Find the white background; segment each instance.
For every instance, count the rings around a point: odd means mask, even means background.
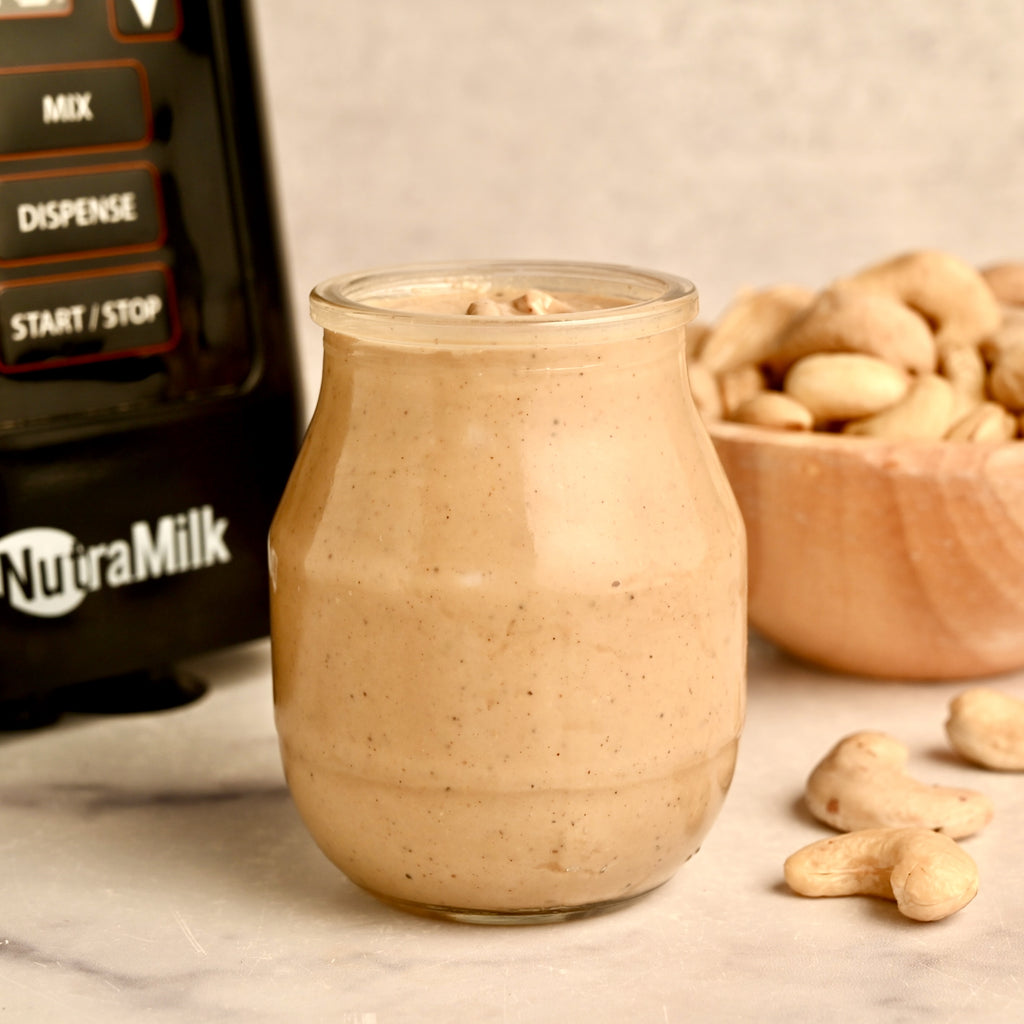
[[[508,3],[462,0],[254,0],[293,302],[310,394],[319,381],[319,335],[306,316],[309,287],[328,275],[382,264],[465,257],[554,257],[635,263],[688,276],[700,287],[705,318],[715,318],[739,287],[791,280],[818,288],[830,278],[910,247],[942,247],[978,264],[1024,255],[1024,6],[1012,0],[714,0],[518,0]]]

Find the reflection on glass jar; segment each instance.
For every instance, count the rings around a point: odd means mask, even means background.
[[[614,907],[662,884],[694,853],[718,812],[732,777],[745,706],[746,568],[742,520],[685,385],[684,328],[697,309],[694,286],[677,278],[618,266],[560,263],[471,263],[414,267],[332,279],[313,291],[312,316],[324,329],[324,371],[318,407],[271,532],[273,666],[277,725],[289,787],[308,828],[326,855],[358,885],[405,909],[474,921],[555,920]],[[538,290],[554,300],[528,308]]]

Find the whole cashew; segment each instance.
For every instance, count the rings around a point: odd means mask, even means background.
[[[902,370],[876,357],[859,353],[817,353],[803,357],[791,366],[784,379],[783,391],[809,409],[817,424],[872,415],[894,405],[906,395],[910,385],[910,377]]]
[[[843,429],[843,433],[852,435],[896,438],[936,439],[943,438],[956,419],[956,394],[952,385],[947,379],[931,372],[916,378],[904,398],[892,406],[874,415],[849,422]]]
[[[979,348],[972,346],[947,346],[942,353],[939,368],[944,377],[949,381],[957,395],[963,411],[969,406],[984,401],[987,396],[986,383],[987,369],[983,355]]]
[[[753,364],[747,364],[724,372],[718,376],[717,381],[723,413],[729,417],[746,401],[765,389],[765,380],[760,368]]]
[[[1004,771],[1024,771],[1024,701],[990,688],[978,687],[963,692],[952,700],[946,726],[947,735],[953,748],[967,760],[987,768]]]
[[[990,285],[976,268],[955,256],[941,251],[921,250],[902,255],[865,269],[847,279],[849,283],[875,288],[896,296],[934,325],[936,342],[940,350],[947,345],[976,345],[998,328],[1002,317],[999,303]]]
[[[799,895],[818,897],[862,894],[894,899],[900,912],[905,916],[918,921],[935,921],[947,917],[968,904],[978,892],[978,871],[974,860],[949,837],[924,828],[879,828],[861,830],[817,841],[792,854],[785,862],[784,873],[787,884]]]
[[[935,370],[937,359],[936,345],[930,326],[924,318],[895,297],[869,288],[833,287],[824,291],[780,333],[764,361],[774,374],[781,374],[800,358],[818,352],[857,352],[878,357],[912,372],[929,372]]]
[[[701,345],[700,357],[714,374],[718,374],[751,363],[760,363],[779,332],[812,298],[812,292],[800,286],[785,284],[742,294],[725,312]]]
[[[1003,310],[1003,320],[999,327],[982,342],[979,348],[980,355],[990,363],[995,362],[1000,354],[1014,348],[1024,345],[1024,305],[1018,306],[1004,305]]]
[[[974,407],[956,421],[945,435],[947,439],[983,443],[999,443],[1012,440],[1018,432],[1018,422],[1014,416],[997,403],[986,401]]]
[[[704,343],[710,335],[712,329],[710,324],[704,321],[694,321],[686,325],[685,332],[685,345],[687,361],[692,364],[698,359]]]
[[[989,375],[989,387],[992,397],[1012,412],[1024,412],[1024,344],[998,352]]]
[[[993,291],[999,301],[1012,305],[1024,305],[1024,262],[1008,262],[992,265],[983,269],[982,275]]]
[[[811,430],[814,422],[811,412],[795,399],[783,393],[769,390],[762,390],[741,403],[734,411],[732,418],[736,422],[784,430]]]
[[[703,363],[697,359],[687,365],[687,373],[690,390],[696,406],[702,416],[709,420],[719,419],[723,413],[722,399],[716,379]]]
[[[806,783],[805,798],[809,810],[820,820],[843,831],[882,827],[921,827],[958,838],[977,832],[992,819],[993,805],[988,797],[972,790],[928,785],[911,778],[904,771],[909,752],[903,744],[885,733],[864,731],[852,734],[839,742],[813,770]]]

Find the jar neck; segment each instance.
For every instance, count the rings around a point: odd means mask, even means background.
[[[646,437],[652,419],[676,431],[676,436],[699,434],[701,428],[686,380],[683,330],[675,330],[628,342],[558,349],[466,351],[440,347],[434,352],[409,351],[332,334],[325,345],[324,371],[316,415],[329,435],[362,444],[383,429],[398,443],[415,446],[425,436],[454,453],[484,434],[506,437],[507,446],[537,446],[551,425],[557,425],[560,437],[576,436],[589,447],[597,437],[626,433]],[[364,432],[358,424],[375,423],[373,435]]]
[[[685,328],[681,325],[676,328],[619,339],[594,339],[583,336],[568,344],[563,336],[554,344],[549,344],[543,336],[516,334],[487,346],[469,346],[437,338],[432,345],[403,345],[328,331],[324,332],[324,373],[346,366],[360,367],[369,372],[376,369],[394,373],[431,374],[459,373],[524,375],[573,372],[581,374],[628,370],[660,364],[673,369],[685,357]]]

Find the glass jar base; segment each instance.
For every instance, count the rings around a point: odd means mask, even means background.
[[[371,895],[390,906],[415,915],[467,924],[498,926],[520,926],[559,923],[607,914],[635,903],[658,889],[659,885],[642,892],[626,896],[582,905],[500,910],[449,907],[399,899],[368,890]]]

